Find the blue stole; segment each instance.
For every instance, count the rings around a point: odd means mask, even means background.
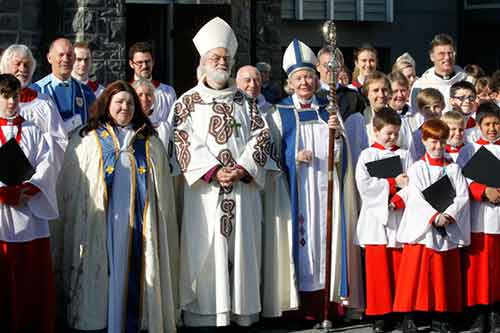
[[[327,101],[317,98],[320,107],[318,111],[311,109],[306,109],[296,112],[292,97],[290,96],[279,102],[276,106],[280,116],[283,130],[282,139],[282,144],[283,168],[288,180],[291,198],[292,214],[292,228],[293,250],[294,263],[296,272],[298,272],[299,262],[299,223],[298,219],[299,215],[299,198],[298,189],[296,153],[296,144],[298,137],[298,129],[300,122],[305,122],[317,120],[319,116],[323,121],[328,122],[329,115],[326,109]],[[348,297],[348,278],[347,241],[347,230],[343,192],[344,179],[347,169],[347,163],[348,153],[345,140],[342,138],[343,142],[342,147],[342,164],[341,177],[339,177],[340,191],[340,207],[341,213],[340,217],[341,229],[341,273],[340,296],[344,297]]]
[[[133,145],[135,161],[135,165],[132,165],[133,178],[131,186],[135,189],[135,196],[132,206],[133,210],[130,223],[131,231],[130,240],[128,276],[126,306],[126,332],[139,332],[140,326],[142,299],[141,295],[143,278],[143,239],[142,241],[144,208],[147,204],[147,178],[148,156],[147,140],[138,134],[134,140]],[[98,139],[101,146],[104,176],[106,187],[106,199],[111,195],[114,178],[114,171],[115,165],[119,158],[119,144],[112,127],[108,125],[106,128],[102,127],[96,130]]]
[[[39,92],[49,95],[56,105],[64,122],[75,115],[80,115],[83,124],[87,123],[88,115],[88,110],[90,106],[95,100],[95,96],[92,98],[89,93],[85,92],[85,88],[89,91],[89,87],[85,87],[74,79],[70,77],[72,95],[70,100],[71,102],[71,109],[63,109],[65,102],[59,99],[52,85],[52,76],[50,73],[49,75],[37,82],[31,85],[31,88]]]

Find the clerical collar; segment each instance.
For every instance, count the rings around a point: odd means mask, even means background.
[[[71,82],[71,77],[66,80],[62,80],[58,78],[53,74],[52,75],[53,86],[62,85],[66,87],[69,87]]]
[[[20,115],[16,113],[14,116],[5,118],[4,117],[0,117],[0,126],[10,125],[11,126],[16,126],[22,123],[24,120]]]
[[[381,144],[377,142],[374,142],[372,145],[372,147],[380,150],[385,150],[396,151],[401,148],[400,147],[396,145],[394,145],[388,149]]]
[[[454,71],[447,75],[441,75],[434,71],[434,73],[435,75],[443,80],[449,80],[457,74]]]
[[[492,144],[495,145],[500,145],[500,138],[496,138],[498,139],[494,141],[491,141],[487,140],[482,137],[480,139],[476,141],[477,144],[484,145]]]
[[[464,143],[461,144],[457,146],[455,146],[448,144],[446,144],[445,149],[446,152],[449,153],[459,153],[461,149],[464,145]]]
[[[427,151],[422,158],[422,160],[423,160],[431,166],[440,166],[442,167],[447,165],[451,163],[451,161],[444,156],[444,155],[440,157],[435,158],[431,156]]]

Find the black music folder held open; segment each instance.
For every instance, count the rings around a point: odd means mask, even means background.
[[[452,204],[454,199],[456,196],[456,192],[447,174],[422,191],[422,193],[425,199],[433,208],[442,213]],[[437,230],[443,237],[446,236],[446,231],[444,227],[436,227]]]
[[[13,138],[0,147],[0,181],[9,186],[19,185],[31,178],[35,171],[35,170],[14,138]]]
[[[500,168],[500,161],[486,148],[483,145],[471,158],[466,164],[463,169],[462,172],[464,176],[478,183],[483,184],[487,186],[496,188],[500,188],[500,175],[498,171]]]
[[[402,166],[400,156],[396,155],[391,157],[369,162],[365,164],[368,172],[371,177],[384,178],[394,178],[402,173]]]

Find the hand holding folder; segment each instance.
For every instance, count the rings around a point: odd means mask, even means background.
[[[452,204],[456,196],[456,192],[447,174],[422,191],[423,196],[430,205],[439,212],[442,213]],[[443,237],[446,236],[446,232],[445,228],[441,226],[437,226],[436,229]]]
[[[402,167],[400,156],[396,155],[391,157],[369,162],[365,164],[368,172],[371,177],[384,178],[395,178],[403,172]]]

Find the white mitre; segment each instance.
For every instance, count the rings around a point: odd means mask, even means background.
[[[291,76],[295,71],[303,69],[307,69],[315,71],[315,67],[317,63],[317,59],[314,53],[307,45],[300,41],[295,38],[289,45],[286,50],[283,57],[283,68],[287,75]]]
[[[226,48],[233,59],[237,51],[238,43],[234,32],[232,29],[223,19],[216,17],[207,23],[201,28],[193,39],[193,41],[197,50],[201,56],[205,55],[209,51],[219,47]]]

